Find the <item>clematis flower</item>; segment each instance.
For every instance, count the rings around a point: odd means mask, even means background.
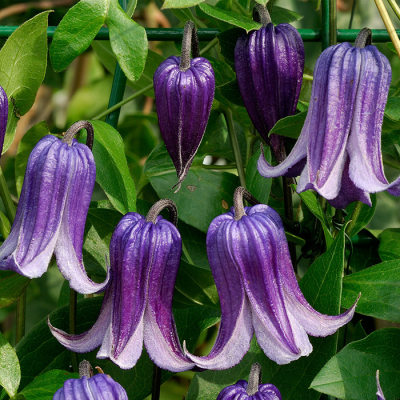
[[[219,394],[216,400],[283,400],[279,391],[273,384],[261,384],[261,367],[259,363],[254,363],[251,368],[248,382],[244,380],[240,380],[233,385],[231,385],[223,389]]]
[[[81,293],[91,293],[103,290],[107,284],[108,278],[102,283],[94,283],[87,275],[83,265],[82,248],[85,223],[95,180],[96,169],[93,156],[89,147],[76,141],[73,136],[83,128],[88,131],[89,145],[93,141],[93,126],[88,121],[80,121],[71,126],[62,140],[50,135],[41,139],[32,151],[29,157],[20,198],[14,222],[10,234],[0,248],[0,270],[11,270],[30,278],[40,277],[47,269],[51,256],[55,253],[58,266],[62,274],[70,283],[71,288]]]
[[[280,164],[273,167],[266,162],[262,155],[258,162],[258,172],[265,177],[294,176],[292,168],[305,165],[301,173],[297,189],[299,193],[312,188],[328,200],[335,208],[343,208],[352,201],[360,201],[371,206],[370,193],[387,190],[393,195],[400,196],[400,178],[389,184],[384,174],[381,152],[381,129],[391,77],[391,68],[388,60],[375,46],[369,45],[372,36],[367,28],[360,32],[353,48],[349,43],[343,43],[327,48],[321,55],[316,63],[310,103],[306,119],[299,138],[288,157]]]
[[[143,341],[152,361],[161,368],[176,372],[190,369],[195,365],[184,354],[180,345],[172,313],[172,304],[173,292],[181,254],[181,237],[174,225],[158,215],[163,208],[168,207],[176,217],[176,208],[171,200],[160,200],[150,210],[146,218],[137,213],[128,213],[121,220],[114,231],[110,244],[111,284],[106,290],[100,314],[94,326],[88,331],[79,335],[71,335],[56,328],[49,324],[52,333],[60,343],[70,350],[80,353],[88,352],[101,345],[97,357],[110,359],[121,368],[128,369],[134,366],[142,353]]]
[[[234,207],[231,211],[217,217],[212,221],[207,234],[207,251],[210,265],[219,295],[221,308],[221,324],[215,344],[208,356],[200,357],[187,353],[188,357],[195,362],[198,367],[209,369],[227,369],[238,363],[247,351],[254,332],[260,346],[269,358],[279,364],[285,364],[311,353],[312,349],[308,336],[326,336],[332,334],[339,328],[351,320],[355,310],[355,304],[343,314],[336,316],[324,315],[313,309],[304,297],[297,282],[292,266],[283,226],[279,215],[269,206],[260,204],[250,207],[243,207],[243,188],[239,187],[234,194]]]
[[[3,88],[0,85],[0,155],[1,155],[3,147],[6,130],[7,123],[8,119],[8,99],[6,94]]]
[[[280,160],[280,143],[282,138],[276,135],[272,135],[268,139],[268,133],[279,119],[295,113],[302,82],[304,66],[304,46],[300,35],[296,29],[289,24],[281,24],[274,26],[271,22],[269,14],[265,6],[257,4],[254,8],[254,13],[263,25],[260,29],[241,36],[238,40],[235,47],[235,67],[239,89],[248,113],[255,127],[265,141],[270,143],[276,155]]]
[[[376,373],[376,379],[377,391],[376,396],[377,394],[377,400],[385,400],[385,398],[380,384],[379,377],[379,370],[377,370]]]
[[[119,383],[115,381],[108,375],[104,374],[98,366],[97,368],[102,372],[93,376],[93,371],[88,361],[84,360],[79,365],[79,369],[80,379],[69,379],[65,381],[63,387],[58,390],[53,396],[53,400],[128,400],[127,394],[124,388]]]

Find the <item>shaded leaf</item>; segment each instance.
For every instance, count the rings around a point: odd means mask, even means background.
[[[298,138],[303,127],[307,112],[302,112],[297,114],[285,117],[277,121],[275,125],[270,130],[269,134],[276,134],[282,136],[291,138],[296,139]]]
[[[185,8],[194,6],[203,2],[205,0],[165,0],[163,4],[162,9],[175,8]]]
[[[30,283],[30,279],[11,271],[0,271],[0,308],[5,307],[17,301],[20,296],[29,284]]]
[[[380,258],[384,261],[398,259],[400,259],[400,228],[390,228],[384,230],[379,236],[379,254]]]

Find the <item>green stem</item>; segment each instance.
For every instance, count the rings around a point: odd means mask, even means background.
[[[6,214],[11,224],[13,222],[15,217],[16,211],[16,209],[11,197],[2,169],[0,167],[0,196],[3,202],[5,208]]]
[[[15,339],[16,344],[22,339],[25,333],[25,327],[26,305],[26,290],[24,290],[24,291],[19,298],[17,302],[16,315],[16,341]]]
[[[77,303],[77,292],[76,292],[72,289],[70,289],[69,310],[69,333],[72,334],[76,334],[76,323]],[[75,352],[72,352],[71,355],[72,367],[74,372],[78,372],[78,363],[77,356]]]
[[[245,173],[242,159],[238,141],[237,136],[235,131],[233,117],[231,109],[223,107],[222,112],[225,118],[232,147],[235,159],[236,165],[237,170],[241,186],[246,187],[245,177]]]
[[[363,204],[363,203],[359,201],[357,202],[352,214],[351,221],[347,227],[346,232],[347,233],[349,237],[353,236],[352,231],[354,228],[357,222],[357,220],[361,212]]]
[[[399,20],[400,18],[400,8],[394,0],[387,0],[393,11],[396,15]]]
[[[218,42],[219,41],[218,38],[214,38],[214,39],[207,43],[207,44],[202,50],[201,48],[200,54],[204,54],[216,45]]]
[[[159,400],[160,398],[161,375],[161,369],[155,365],[153,367],[153,374],[152,391],[152,395],[151,399],[154,400]]]
[[[136,8],[137,4],[137,0],[130,0],[128,3],[126,10],[126,12],[128,16],[132,17]]]

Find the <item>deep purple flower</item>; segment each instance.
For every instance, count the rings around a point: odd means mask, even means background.
[[[296,29],[288,24],[280,24],[276,26],[272,24],[267,9],[260,5],[256,5],[255,10],[259,15],[260,21],[263,25],[259,30],[253,31],[239,38],[235,48],[235,67],[239,88],[247,111],[255,127],[265,141],[268,142],[268,133],[278,120],[295,113],[301,87],[304,65],[304,46],[300,35]],[[274,135],[271,139],[274,150],[278,150],[274,144],[279,137]]]
[[[108,375],[101,373],[94,375],[92,373],[90,365],[87,361],[83,360],[80,364],[79,368],[80,372],[80,379],[69,379],[65,381],[63,387],[58,390],[53,396],[53,400],[128,400],[127,394],[124,388],[119,383],[115,381]],[[83,367],[90,369],[87,373],[83,375],[82,372]]]
[[[212,221],[207,234],[207,251],[210,265],[219,295],[221,307],[221,323],[217,339],[209,355],[204,357],[198,357],[187,353],[198,367],[210,369],[225,369],[237,364],[248,350],[254,331],[259,345],[267,356],[279,364],[285,364],[311,353],[312,349],[308,336],[328,336],[352,319],[356,305],[339,316],[331,316],[322,314],[313,309],[301,292],[294,273],[283,226],[279,216],[270,206],[260,204],[250,207],[243,208],[243,188],[238,188],[235,193],[234,207],[231,211],[217,217]]]
[[[327,48],[320,56],[315,67],[311,99],[306,119],[298,141],[285,161],[275,167],[270,166],[261,155],[258,164],[258,170],[264,177],[291,176],[291,168],[302,163],[306,162],[297,187],[299,193],[309,189],[315,190],[337,208],[343,208],[352,201],[360,201],[371,206],[369,193],[387,190],[396,196],[400,195],[400,177],[390,185],[384,174],[381,152],[381,129],[391,77],[391,68],[388,60],[375,46],[366,45],[370,38],[370,30],[361,30],[354,48],[348,43],[343,43]]]
[[[99,285],[88,278],[83,264],[82,249],[85,223],[94,185],[96,171],[94,159],[90,148],[86,145],[78,143],[73,137],[81,128],[87,129],[89,138],[93,132],[92,125],[86,121],[80,121],[71,126],[62,140],[50,135],[41,139],[32,151],[29,157],[20,198],[14,222],[10,234],[0,248],[0,270],[11,270],[30,278],[40,277],[46,270],[54,252],[56,256],[58,267],[65,278],[70,281],[70,287],[81,293],[92,293],[104,289],[108,279]]]
[[[380,384],[379,377],[379,370],[376,371],[376,377],[377,393],[377,400],[385,400],[385,398]]]
[[[279,390],[273,384],[261,384],[261,367],[259,363],[254,363],[251,368],[249,378],[249,382],[242,380],[237,381],[237,383],[224,388],[219,394],[216,400],[282,400]]]
[[[1,155],[3,147],[6,130],[8,118],[8,99],[6,94],[3,88],[0,85],[0,155]]]
[[[215,82],[213,68],[208,60],[198,56],[197,38],[193,22],[188,21],[185,28],[182,46],[182,57],[171,56],[160,64],[154,75],[154,86],[156,106],[160,130],[163,139],[176,169],[178,178],[178,190],[188,171],[203,137],[209,117],[214,96]],[[193,54],[194,59],[190,59],[190,44],[194,47]]]
[[[79,335],[71,335],[49,325],[53,334],[61,344],[73,351],[81,353],[90,351],[101,345],[97,357],[110,359],[124,370],[134,367],[142,352],[143,341],[151,358],[159,367],[173,371],[183,371],[191,368],[195,365],[184,355],[179,342],[172,313],[172,304],[173,292],[181,254],[181,237],[175,226],[157,214],[167,206],[176,214],[175,204],[169,200],[161,200],[152,207],[146,218],[136,213],[128,213],[121,219],[112,236],[110,246],[111,283],[106,290],[101,311],[97,321],[89,331]]]

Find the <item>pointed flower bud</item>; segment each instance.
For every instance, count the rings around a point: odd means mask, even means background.
[[[216,341],[209,355],[200,357],[187,353],[188,357],[195,362],[198,367],[209,369],[227,369],[238,363],[247,351],[254,332],[260,346],[269,358],[279,364],[286,364],[312,352],[312,346],[307,335],[318,336],[326,336],[332,334],[339,328],[351,320],[355,310],[355,304],[343,314],[336,316],[324,315],[313,309],[304,297],[300,289],[294,273],[283,226],[280,217],[271,207],[261,204],[250,207],[243,207],[243,193],[250,199],[244,188],[239,187],[235,192],[234,205],[231,211],[217,217],[212,221],[207,234],[207,251],[210,265],[219,295],[221,307],[221,324]]]
[[[301,87],[304,65],[304,46],[300,35],[296,29],[288,24],[280,24],[276,26],[272,24],[267,10],[264,6],[256,5],[254,14],[263,25],[259,30],[253,31],[239,38],[235,48],[235,67],[239,88],[247,111],[255,127],[265,141],[268,142],[268,133],[278,120],[295,113]]]
[[[6,94],[3,88],[0,85],[0,155],[1,155],[3,147],[6,130],[7,123],[8,119],[8,99]]]
[[[91,293],[103,290],[107,283],[108,278],[102,284],[97,284],[88,278],[83,264],[82,249],[85,223],[94,185],[96,171],[94,159],[90,147],[79,143],[72,137],[83,128],[87,130],[89,138],[93,136],[93,127],[88,121],[80,121],[71,126],[62,140],[50,135],[46,136],[40,140],[32,151],[29,157],[20,198],[14,222],[10,234],[0,248],[0,270],[11,270],[30,278],[39,277],[46,271],[53,253],[56,255],[58,267],[65,278],[70,281],[70,287],[81,293]]]
[[[248,382],[244,380],[240,380],[235,384],[224,388],[219,394],[216,400],[282,400],[279,390],[273,384],[261,384],[261,367],[259,363],[254,363],[251,368]]]
[[[80,363],[79,369],[80,371],[80,379],[68,379],[64,384],[53,396],[53,400],[128,400],[127,394],[124,388],[117,382],[113,380],[110,376],[103,373],[100,373],[93,376],[92,371],[82,374],[82,364],[85,368],[88,363],[91,371],[90,363],[85,360]]]
[[[96,357],[110,359],[121,368],[128,369],[134,366],[142,353],[143,341],[152,361],[161,368],[176,372],[190,369],[195,365],[183,354],[177,334],[172,312],[172,304],[173,292],[181,254],[181,236],[173,224],[158,215],[163,208],[168,207],[177,221],[176,207],[171,200],[160,200],[150,210],[146,218],[137,213],[128,213],[121,219],[112,236],[110,245],[111,283],[106,290],[101,311],[97,321],[90,330],[79,335],[71,335],[49,325],[52,333],[62,345],[75,352],[84,353],[102,345]]]
[[[175,166],[178,178],[178,190],[188,171],[203,137],[209,117],[214,96],[215,82],[213,68],[208,60],[198,55],[198,48],[197,35],[193,22],[188,21],[185,26],[182,44],[182,57],[169,57],[159,66],[154,75],[154,86],[156,106],[160,130],[168,152]],[[190,60],[190,48],[192,44],[192,54],[194,58]]]
[[[384,174],[381,152],[381,129],[391,78],[391,69],[388,59],[371,44],[371,33],[367,28],[360,32],[354,47],[347,43],[343,43],[327,48],[318,59],[315,67],[311,98],[307,116],[299,138],[289,156],[278,166],[272,167],[261,156],[258,162],[258,171],[265,177],[289,176],[291,168],[302,162],[306,162],[297,187],[299,193],[312,188],[329,201],[335,208],[343,208],[352,201],[360,201],[371,206],[370,193],[387,190],[393,195],[400,196],[400,178],[389,184]]]

